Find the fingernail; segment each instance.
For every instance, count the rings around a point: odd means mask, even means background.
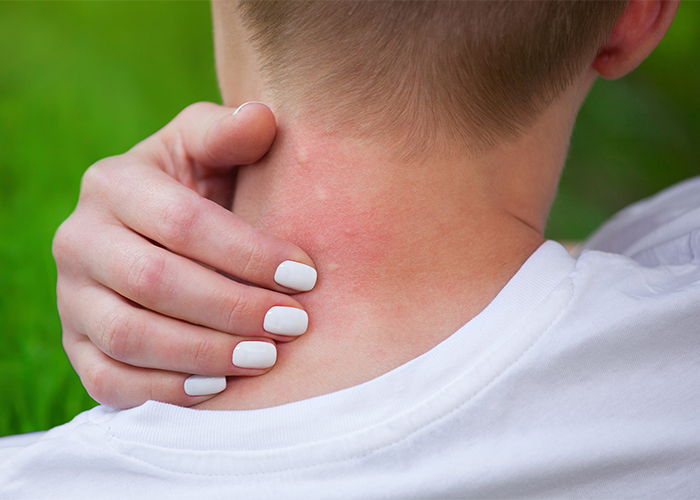
[[[278,267],[275,273],[274,279],[279,285],[299,291],[308,291],[314,288],[317,278],[317,272],[313,267],[293,261],[284,261]]]
[[[222,392],[226,387],[227,382],[225,377],[222,376],[218,377],[198,375],[192,375],[185,380],[184,385],[184,390],[187,395],[192,396],[212,395]]]
[[[274,306],[268,310],[265,316],[263,326],[264,330],[268,332],[282,335],[297,336],[305,333],[308,327],[308,315],[304,310],[292,307],[278,306]]]
[[[257,101],[249,101],[239,106],[234,112],[232,116],[234,116],[245,106],[252,103],[264,104],[264,103]]]
[[[251,341],[245,341],[237,344],[233,352],[232,361],[234,365],[240,368],[268,368],[274,365],[276,361],[277,353],[275,345],[269,342]]]

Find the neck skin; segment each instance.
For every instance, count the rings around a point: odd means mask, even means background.
[[[543,241],[544,226],[565,157],[576,113],[594,78],[589,74],[547,110],[538,122],[521,138],[474,159],[457,155],[423,160],[399,161],[386,155],[383,148],[306,128],[303,121],[293,122],[275,109],[280,130],[270,153],[257,164],[240,169],[233,211],[254,225],[296,243],[312,257],[320,274],[313,291],[295,296],[311,317],[308,332],[292,342],[278,345],[278,364],[268,373],[258,377],[230,379],[226,390],[198,408],[238,410],[269,407],[325,394],[368,381],[430,350],[484,309]]]

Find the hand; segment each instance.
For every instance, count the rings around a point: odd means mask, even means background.
[[[77,210],[59,227],[52,247],[58,270],[57,295],[65,351],[89,394],[98,402],[116,408],[130,408],[151,399],[189,407],[208,399],[213,395],[188,396],[224,389],[211,387],[212,382],[196,376],[184,384],[190,374],[221,377],[258,375],[267,371],[276,359],[275,342],[287,342],[305,331],[307,318],[299,303],[286,294],[312,289],[316,277],[311,259],[300,248],[275,236],[258,231],[229,211],[235,180],[235,165],[254,163],[268,151],[276,132],[275,119],[268,107],[256,102],[245,105],[237,111],[205,102],[189,106],[167,126],[125,154],[100,161],[88,169],[83,178]],[[226,275],[258,287],[229,279]],[[225,378],[212,381],[225,385]]]

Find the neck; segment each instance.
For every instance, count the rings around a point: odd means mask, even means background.
[[[544,223],[563,162],[569,129],[560,126],[527,137],[476,159],[452,154],[429,160],[398,160],[388,156],[379,148],[308,129],[279,117],[279,132],[271,152],[256,165],[240,169],[233,211],[255,226],[277,234],[299,245],[312,257],[320,274],[315,290],[295,296],[310,315],[309,329],[303,336],[287,344],[278,344],[278,362],[272,371],[259,377],[230,380],[227,390],[199,407],[214,409],[248,409],[268,407],[329,393],[368,381],[426,352],[460,328],[489,304],[543,240]]]

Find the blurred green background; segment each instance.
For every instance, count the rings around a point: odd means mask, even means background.
[[[60,346],[60,325],[55,306],[55,270],[50,249],[54,231],[76,206],[81,173],[99,158],[121,153],[162,126],[189,103],[201,100],[220,101],[214,71],[209,3],[198,2],[0,2],[0,378],[3,388],[0,404],[0,435],[45,429],[62,423],[95,404],[83,390]],[[654,54],[636,72],[618,82],[598,82],[582,111],[572,142],[572,149],[548,228],[549,238],[579,241],[620,208],[700,171],[700,2],[683,3],[671,31]]]

